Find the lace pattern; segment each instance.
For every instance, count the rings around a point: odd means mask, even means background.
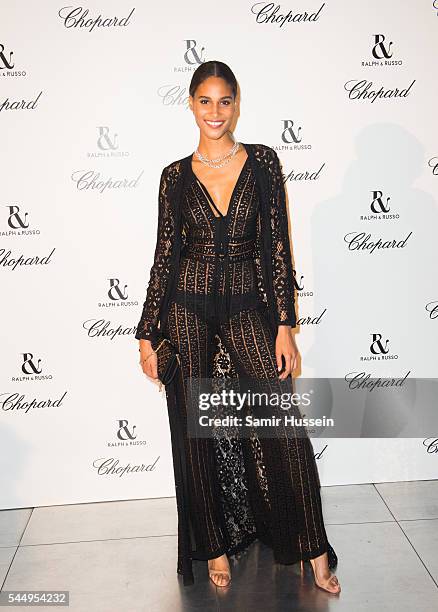
[[[266,145],[256,144],[253,148],[256,161],[269,173],[271,188],[269,194],[269,204],[271,239],[272,281],[275,304],[275,317],[278,325],[296,326],[293,273],[292,269],[286,206],[286,197],[280,161],[276,152]],[[160,310],[170,275],[174,241],[176,228],[175,213],[170,196],[170,190],[176,183],[183,167],[180,160],[165,167],[160,177],[157,239],[153,265],[150,271],[150,276],[140,321],[137,327],[135,339],[150,339],[158,326]],[[197,236],[193,235],[193,227],[185,219],[181,227],[181,243],[183,249],[191,239],[201,236],[205,240],[206,234],[211,231],[200,222],[203,209],[199,208],[194,214],[199,215],[193,219],[198,225]],[[261,302],[268,306],[268,298],[263,279],[261,253],[258,245],[255,249],[254,260],[258,295]],[[243,206],[238,206],[236,212],[236,222],[230,230],[230,238],[237,233],[243,235],[248,232],[248,220]],[[243,176],[243,180],[237,194],[237,199],[248,192],[248,188],[255,189],[247,180],[251,174],[248,170]],[[255,219],[256,233],[256,244],[260,245],[261,229],[260,213]]]
[[[175,232],[175,215],[169,193],[169,189],[176,184],[180,170],[180,164],[173,163],[163,169],[160,179],[159,190],[159,196],[157,238],[153,264],[150,271],[150,276],[140,321],[137,327],[135,339],[151,339],[153,332],[157,329],[160,309],[168,281],[171,269],[171,257],[173,248]]]
[[[212,377],[218,386],[227,378],[243,374],[261,380],[272,380],[277,376],[274,322],[295,326],[293,281],[284,185],[279,159],[274,150],[264,145],[256,144],[250,148],[257,164],[246,164],[235,190],[226,226],[226,244],[242,251],[249,240],[255,245],[252,259],[231,258],[228,267],[212,258],[216,225],[207,198],[196,182],[184,183],[178,181],[187,158],[164,168],[160,181],[157,244],[146,297],[136,338],[149,338],[161,321],[165,333],[181,354],[181,366],[172,386],[166,388],[171,429],[178,514],[178,572],[184,576],[184,585],[193,583],[192,561],[214,558],[226,552],[228,556],[243,555],[251,542],[258,538],[273,549],[276,563],[290,563],[332,551],[325,534],[317,468],[309,438],[283,439],[260,439],[255,431],[249,438],[241,437],[238,431],[218,429],[211,439],[196,439],[187,435],[187,409],[185,381],[190,377],[199,378]],[[224,321],[218,319],[215,304],[224,292],[227,285],[239,308],[231,309]],[[177,191],[179,200],[178,219],[173,207]],[[267,317],[265,308],[258,310],[259,300],[274,316]],[[160,310],[167,301],[169,297],[169,309]],[[170,280],[175,291],[168,293]],[[175,245],[182,249],[180,258]],[[226,286],[226,270],[230,279]],[[172,190],[177,183],[181,190]]]
[[[294,290],[293,276],[288,228],[288,219],[286,207],[286,194],[280,161],[274,149],[264,146],[256,146],[256,157],[268,171],[271,179],[271,190],[269,194],[270,218],[270,226],[272,237],[272,272],[273,288],[276,304],[277,325],[285,325],[296,326]]]

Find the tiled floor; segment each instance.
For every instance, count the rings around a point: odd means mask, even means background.
[[[194,562],[196,584],[185,588],[176,572],[177,524],[175,498],[85,504],[0,511],[0,582],[3,590],[68,590],[70,594],[69,610],[84,612],[161,612],[233,610],[238,612],[273,611],[328,612],[332,610],[354,612],[420,612],[438,608],[438,481],[425,481],[322,487],[325,522],[329,538],[340,559],[336,573],[342,586],[341,595],[330,595],[314,586],[311,568],[305,563],[305,572],[301,576],[299,565],[284,566],[273,563],[271,550],[258,542],[253,543],[239,561],[232,560],[232,584],[226,589],[216,588],[208,579],[206,563]],[[27,611],[29,607],[18,606],[13,609]],[[54,609],[45,605],[37,610]]]

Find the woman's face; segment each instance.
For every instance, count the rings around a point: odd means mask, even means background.
[[[196,122],[201,132],[201,134],[210,139],[218,139],[231,129],[234,113],[236,107],[231,88],[223,78],[212,76],[206,79],[197,87],[194,97],[189,96],[189,105],[194,114]]]

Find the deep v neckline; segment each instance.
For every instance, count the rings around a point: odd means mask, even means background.
[[[247,156],[238,176],[234,186],[229,200],[226,214],[223,214],[219,209],[215,203],[208,190],[201,180],[197,176],[194,171],[192,167],[192,156],[190,156],[189,162],[190,169],[193,176],[203,190],[210,204],[208,208],[212,216],[215,220],[220,219],[224,220],[229,218],[231,208],[233,204],[234,198],[236,191],[248,162],[249,158],[249,153],[245,146],[242,144],[247,152]],[[216,210],[219,214],[219,216],[214,214],[213,210]]]

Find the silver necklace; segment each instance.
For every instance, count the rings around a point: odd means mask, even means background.
[[[230,151],[224,155],[220,157],[214,159],[210,159],[206,157],[201,154],[198,148],[196,149],[195,154],[202,163],[212,168],[217,168],[222,167],[226,164],[230,162],[239,149],[241,143],[236,141]]]

